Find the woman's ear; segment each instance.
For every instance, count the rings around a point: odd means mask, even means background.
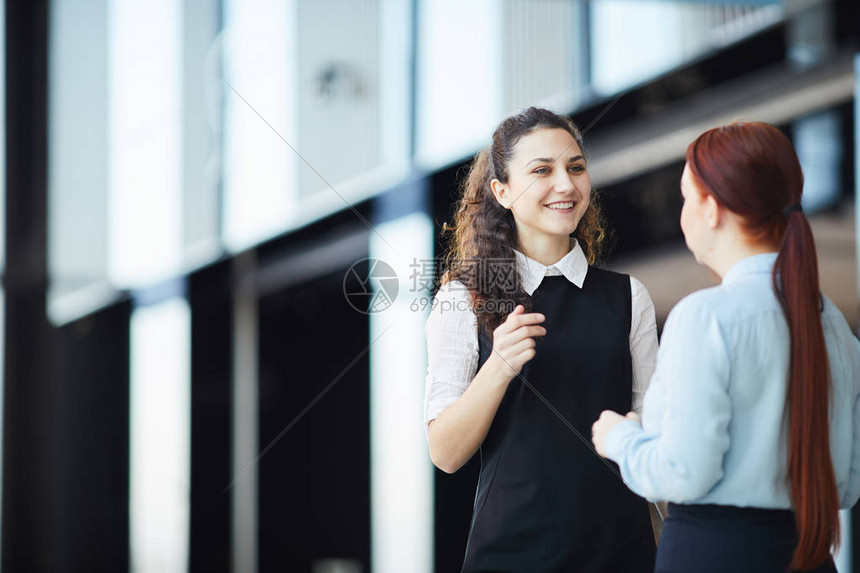
[[[500,205],[502,205],[505,209],[509,209],[511,204],[510,197],[510,193],[508,187],[502,183],[498,179],[494,179],[489,183],[494,196]]]
[[[720,226],[724,215],[722,206],[718,203],[713,195],[708,192],[705,197],[704,212],[704,218],[710,229],[715,229]]]

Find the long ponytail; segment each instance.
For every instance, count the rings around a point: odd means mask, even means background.
[[[819,565],[830,556],[831,547],[837,547],[840,540],[838,512],[839,502],[829,443],[830,377],[821,319],[821,301],[815,245],[808,221],[802,212],[789,213],[784,239],[773,272],[773,282],[790,329],[790,376],[787,407],[789,419],[788,460],[787,471],[798,529],[798,542],[791,566],[798,570],[809,570]]]
[[[772,277],[774,289],[782,307],[790,333],[790,360],[786,409],[788,417],[787,456],[787,479],[796,516],[798,544],[790,566],[800,571],[812,569],[830,557],[831,547],[838,547],[840,536],[838,513],[839,502],[829,443],[830,380],[828,359],[821,321],[821,305],[815,244],[809,224],[800,207],[804,174],[789,139],[774,126],[762,123],[735,123],[706,131],[687,148],[687,165],[706,190],[723,206],[740,216],[751,240],[780,246]]]

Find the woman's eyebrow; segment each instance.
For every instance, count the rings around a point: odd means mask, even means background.
[[[533,163],[537,162],[544,163],[552,163],[556,160],[553,158],[536,158],[529,161],[526,165],[527,167]],[[577,155],[568,159],[568,163],[574,162],[585,158],[581,155]]]

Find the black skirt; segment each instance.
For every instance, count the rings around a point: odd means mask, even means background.
[[[669,503],[669,511],[657,551],[656,573],[787,573],[796,545],[796,525],[793,511],[714,505],[683,505]],[[815,569],[813,573],[837,573],[832,559]]]

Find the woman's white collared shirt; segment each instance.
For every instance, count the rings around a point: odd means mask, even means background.
[[[462,395],[476,374],[479,355],[477,318],[471,307],[471,297],[465,286],[458,281],[451,281],[441,287],[436,295],[425,330],[428,347],[428,367],[426,382],[424,414],[425,426]],[[654,307],[649,295],[643,284],[631,276],[632,313],[629,340],[632,363],[632,408],[637,411],[641,409],[643,397],[655,368],[658,343]],[[572,250],[554,265],[545,266],[515,250],[521,287],[531,296],[546,276],[562,276],[581,289],[588,271],[588,263],[580,246],[575,241]]]

